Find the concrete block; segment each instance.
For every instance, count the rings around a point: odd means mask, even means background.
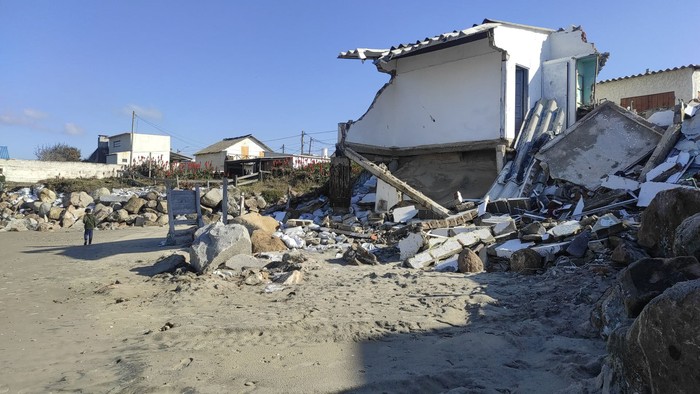
[[[646,175],[646,181],[664,181],[676,170],[680,169],[680,166],[674,161],[667,161],[660,164],[654,168],[649,171]]]
[[[528,248],[534,245],[533,241],[524,243],[517,239],[513,239],[515,240],[510,240],[503,243],[495,247],[496,256],[506,258],[510,258],[515,251],[523,249]]]
[[[418,213],[418,209],[414,208],[416,207],[412,205],[410,206],[394,208],[393,213],[393,221],[397,223],[406,222],[410,220],[415,217]]]
[[[410,258],[405,261],[404,265],[410,268],[421,269],[429,265],[434,259],[428,252],[424,252],[414,256]]]
[[[467,233],[461,233],[452,238],[452,239],[456,240],[464,247],[470,247],[480,242],[480,238],[476,232],[471,232]]]
[[[582,227],[578,221],[573,220],[571,221],[567,221],[560,224],[552,228],[547,232],[554,237],[565,237],[573,235],[580,231]]]
[[[403,261],[416,255],[416,254],[422,247],[424,243],[424,239],[422,234],[418,233],[409,233],[407,237],[400,240],[398,246],[400,253],[400,260]]]
[[[614,190],[623,190],[634,191],[640,188],[640,183],[634,180],[627,178],[615,175],[608,175],[603,181],[601,185],[606,188]]]
[[[517,231],[517,228],[515,222],[511,217],[510,220],[505,221],[495,224],[493,228],[493,233],[495,236],[499,236],[511,233]]]
[[[455,239],[448,239],[447,241],[440,245],[435,248],[428,251],[435,260],[439,260],[447,258],[459,253],[464,247]]]

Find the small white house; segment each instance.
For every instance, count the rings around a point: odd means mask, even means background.
[[[390,75],[389,81],[380,89],[366,112],[357,120],[339,124],[338,142],[373,160],[387,162],[393,173],[438,202],[451,201],[456,190],[466,197],[482,197],[498,173],[508,146],[516,139],[529,110],[540,99],[554,99],[560,108],[565,108],[565,126],[575,123],[578,108],[593,104],[595,81],[601,62],[607,55],[599,53],[580,27],[555,30],[486,19],[482,24],[386,49],[359,48],[340,53],[338,57],[344,59],[372,60],[378,71]]]
[[[208,163],[217,171],[223,171],[225,167],[225,161],[230,160],[238,160],[249,159],[259,157],[264,157],[266,153],[274,152],[269,147],[250,134],[231,138],[226,138],[195,153],[195,162],[203,166]]]
[[[106,164],[138,164],[147,160],[154,160],[168,162],[170,155],[170,136],[135,133],[123,133],[108,137],[108,152],[106,160]]]
[[[592,103],[600,55],[593,44],[587,42],[585,34],[579,27],[555,30],[486,19],[482,24],[468,29],[449,33],[386,49],[356,49],[340,53],[339,58],[346,59],[372,60],[378,71],[391,75],[389,82],[381,88],[367,112],[357,120],[347,125],[345,143],[359,151],[370,150],[394,154],[403,150],[459,144],[467,150],[499,145],[515,139],[528,110],[541,98],[556,99],[559,106],[567,109],[567,126],[576,122],[576,108]]]
[[[639,112],[644,112],[651,109],[670,108],[678,104],[678,100],[682,100],[686,103],[693,99],[700,99],[700,65],[690,65],[657,71],[648,71],[644,73],[601,81],[596,84],[596,99],[612,101],[621,106]]]

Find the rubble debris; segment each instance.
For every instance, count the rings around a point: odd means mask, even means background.
[[[599,186],[602,177],[620,170],[624,170],[637,163],[653,150],[663,135],[663,130],[640,117],[609,101],[599,106],[560,135],[542,147],[536,157],[547,164],[552,178],[566,180],[585,187],[590,190],[594,190]]]
[[[693,256],[700,259],[700,213],[697,213],[683,220],[680,225],[676,228],[673,246],[673,252],[675,256]]]
[[[353,243],[345,252],[343,255],[343,260],[352,265],[360,265],[365,264],[374,265],[379,264],[376,256],[357,243]]]
[[[688,188],[676,188],[660,192],[653,200],[642,214],[640,227],[637,235],[639,244],[644,247],[652,250],[652,255],[662,257],[668,257],[672,256],[676,228],[688,217],[700,212],[700,191]]]
[[[542,256],[534,250],[525,248],[513,252],[510,258],[510,269],[515,272],[527,275],[535,274],[536,272],[544,267]]]

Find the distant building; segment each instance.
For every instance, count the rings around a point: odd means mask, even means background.
[[[109,137],[109,149],[106,161],[109,164],[136,164],[151,159],[165,162],[170,159],[170,136],[157,135],[133,133],[123,133]]]
[[[0,159],[10,159],[9,152],[7,146],[0,146]]]
[[[85,162],[98,163],[107,163],[107,156],[109,153],[109,137],[105,135],[98,135],[98,144],[97,148],[88,158]]]
[[[251,134],[230,138],[226,138],[199,151],[194,154],[196,163],[204,166],[207,162],[217,171],[224,171],[226,160],[242,160],[263,157],[274,151]]]
[[[649,110],[671,108],[678,104],[678,100],[682,100],[686,103],[693,99],[700,99],[700,65],[690,65],[655,71],[648,70],[644,73],[601,81],[596,84],[596,99],[612,101],[621,106],[640,113]]]
[[[176,163],[182,163],[193,162],[193,158],[190,157],[177,152],[170,151],[170,157],[169,161],[171,164]]]

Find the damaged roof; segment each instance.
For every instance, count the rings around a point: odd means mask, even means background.
[[[273,150],[256,138],[251,134],[240,136],[235,137],[225,138],[221,141],[215,143],[193,154],[196,155],[200,155],[212,153],[218,153],[224,151],[230,147],[246,139],[246,138],[250,139],[265,150],[271,152]]]
[[[359,48],[339,53],[338,58],[345,59],[374,59],[386,62],[399,57],[427,52],[441,48],[485,38],[487,32],[499,26],[508,26],[548,33],[554,32],[556,30],[489,19],[484,19],[483,23],[464,30],[458,30],[431,37],[427,37],[414,43],[399,44],[388,49],[381,49]]]
[[[663,69],[665,70],[649,71],[648,69],[643,73],[615,78],[605,80],[597,82],[599,84],[616,81],[639,77],[648,75],[652,75],[665,72],[676,71],[691,68],[695,70],[700,70],[700,65],[690,64],[686,65],[672,68]]]

